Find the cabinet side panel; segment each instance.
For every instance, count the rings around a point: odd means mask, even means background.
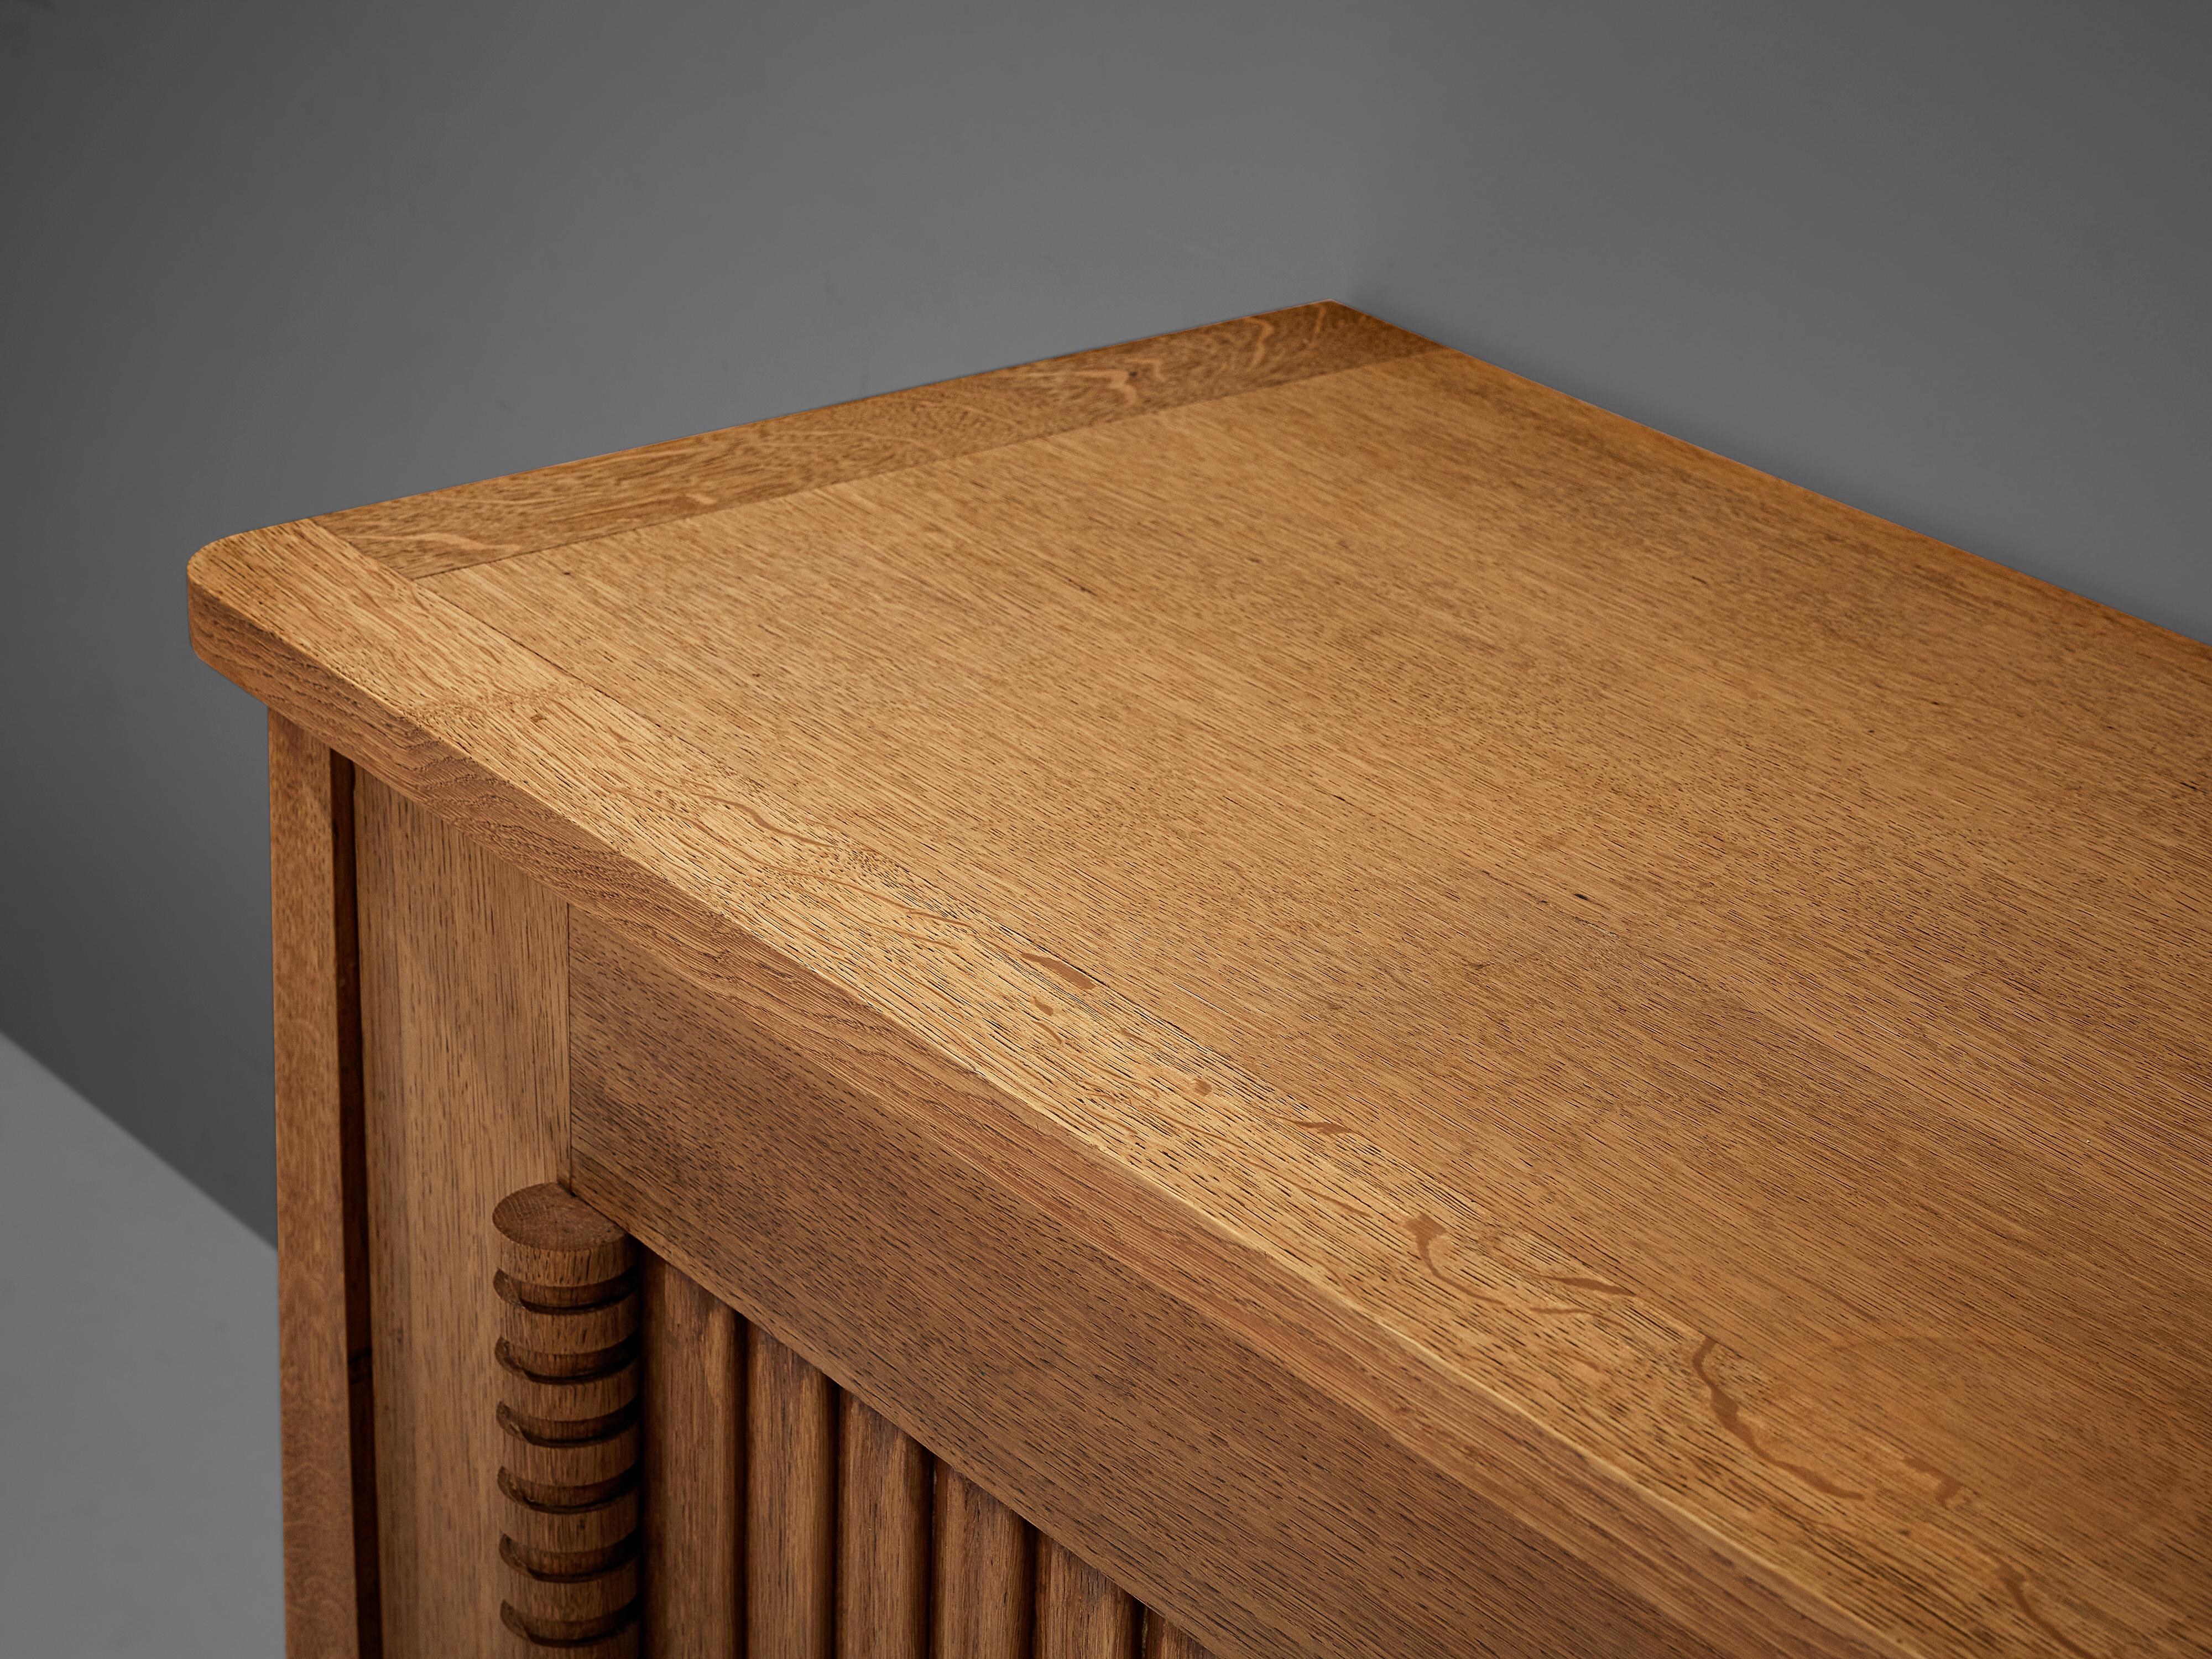
[[[760,1335],[787,1344],[952,1465],[1220,1656],[1422,1653],[1711,1655],[1714,1650],[1621,1593],[1358,1415],[1209,1322],[956,1153],[899,1095],[839,1076],[815,1058],[844,1033],[763,1029],[753,1011],[672,975],[605,928],[580,920],[574,947],[574,1178],[578,1194],[738,1310]],[[825,1526],[818,1500],[804,1512],[810,1550]],[[770,1443],[756,1397],[754,1455]],[[828,1437],[817,1403],[808,1446]]]
[[[370,1335],[364,1189],[351,764],[273,712],[270,717],[270,787],[283,1512],[287,1650],[305,1659],[373,1659],[380,1651]]]
[[[566,907],[535,884],[375,779],[361,774],[356,785],[365,1135],[374,1337],[378,1358],[375,1423],[385,1651],[392,1659],[454,1659],[501,1650],[499,1376],[500,1298],[491,1292],[497,1254],[492,1209],[509,1192],[561,1177],[567,1139]]]

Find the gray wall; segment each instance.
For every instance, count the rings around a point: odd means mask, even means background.
[[[195,545],[245,527],[1316,297],[1334,296],[1777,473],[2201,638],[2212,637],[2212,574],[2205,554],[2212,7],[2105,0],[1856,5],[1639,0],[1119,4],[336,4],[0,0],[0,1026],[258,1230],[271,1228],[262,743],[259,711],[188,655],[181,564]]]

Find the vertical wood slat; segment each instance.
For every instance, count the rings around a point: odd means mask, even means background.
[[[1054,1540],[1041,1534],[1038,1540],[1035,1659],[1138,1659],[1139,1604],[1113,1581]]]
[[[370,1322],[362,1089],[352,765],[274,712],[269,715],[269,753],[285,1623],[288,1651],[324,1659],[375,1659],[380,1654]]]
[[[933,1620],[935,1659],[1029,1659],[1034,1618],[1036,1538],[1033,1530],[1020,1516],[948,1467],[940,1466],[936,1484]]]
[[[672,1265],[648,1254],[644,1263],[644,1544],[647,1650],[655,1659],[737,1659],[743,1651],[746,1436],[744,1326],[733,1311]]]
[[[747,1414],[746,1619],[749,1654],[786,1659],[832,1659],[836,1588],[837,1425],[833,1387],[823,1374],[757,1325],[748,1328]]]
[[[928,1659],[931,1513],[934,1460],[916,1443],[852,1395],[841,1395],[840,1507],[837,1634],[837,1659]]]
[[[498,1254],[490,1214],[507,1194],[559,1177],[567,1145],[567,907],[541,887],[369,775],[356,775],[355,791],[364,1102],[382,1627],[386,1659],[442,1659],[497,1649],[507,1571],[496,1552],[507,1500],[495,1483],[508,1438],[495,1413],[502,1376],[496,1354],[506,1304],[492,1291]]]
[[[1143,1659],[1210,1659],[1207,1652],[1194,1639],[1170,1623],[1157,1612],[1147,1608],[1144,1616]]]
[[[1209,1659],[1196,1641],[966,1479],[764,1330],[748,1324],[666,1262],[646,1261],[648,1650],[657,1659],[730,1659],[737,1654],[835,1659]]]

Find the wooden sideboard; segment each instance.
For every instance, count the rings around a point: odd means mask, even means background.
[[[1335,304],[1281,312],[240,535],[191,562],[196,648],[270,708],[289,1631],[294,1656],[2124,1656],[2205,1653],[2212,1607],[2212,651],[1618,418]]]

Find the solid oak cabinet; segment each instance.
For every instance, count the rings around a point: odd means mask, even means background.
[[[203,550],[190,571],[197,649],[270,707],[289,1630],[295,1656],[2137,1656],[2203,1652],[2212,1622],[2212,652],[1331,305],[1314,305],[248,533]]]

